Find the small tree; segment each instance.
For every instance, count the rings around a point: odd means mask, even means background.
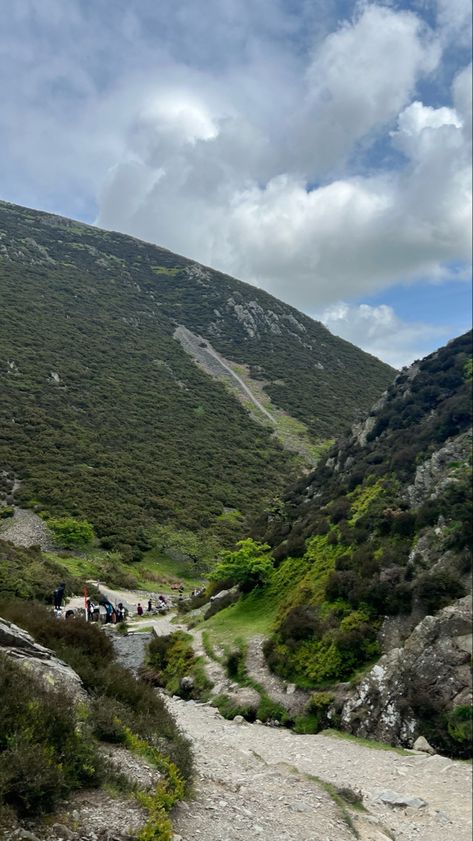
[[[59,543],[66,548],[77,549],[83,548],[91,543],[94,538],[94,533],[92,525],[86,520],[77,520],[71,517],[52,519],[48,521],[47,525],[53,532]]]
[[[267,581],[273,568],[273,559],[269,553],[270,545],[257,543],[250,538],[237,542],[237,551],[224,551],[221,560],[209,576],[212,581],[228,581],[234,584],[238,584],[247,591]]]

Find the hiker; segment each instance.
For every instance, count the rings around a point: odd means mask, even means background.
[[[142,603],[138,603],[137,608],[137,614],[138,616],[142,616],[144,611],[143,612],[143,608],[141,604]]]
[[[54,606],[55,610],[61,610],[62,605],[62,601],[64,597],[65,587],[65,583],[63,582],[54,590],[53,597]]]
[[[124,621],[126,617],[125,613],[125,609],[122,602],[121,602],[119,603],[118,603],[116,612],[117,614],[117,621],[119,622]]]
[[[151,597],[148,601],[147,610],[149,612],[153,611],[152,610],[152,602]]]

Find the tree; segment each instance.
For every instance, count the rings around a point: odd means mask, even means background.
[[[71,517],[67,517],[48,520],[47,525],[53,532],[59,543],[66,548],[75,549],[83,548],[92,542],[94,538],[94,533],[92,525],[86,520],[77,520]]]
[[[273,568],[273,559],[269,553],[269,545],[256,542],[250,538],[237,542],[237,551],[224,551],[221,560],[209,576],[212,581],[228,581],[233,585],[238,584],[247,591],[267,581]]]

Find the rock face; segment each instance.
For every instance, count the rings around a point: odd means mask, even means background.
[[[456,706],[469,704],[472,700],[472,688],[470,667],[472,636],[472,620],[471,597],[467,596],[440,611],[434,616],[426,616],[415,628],[401,648],[395,648],[381,658],[355,689],[348,691],[343,702],[341,712],[341,723],[344,728],[361,736],[408,746],[412,746],[417,736],[421,735],[410,699],[426,695],[435,700],[437,708],[446,711]]]
[[[86,701],[87,695],[77,674],[72,668],[56,657],[52,651],[35,642],[31,635],[16,625],[0,617],[0,653],[13,659],[26,669],[28,669],[43,679],[51,686],[58,686],[76,701]]]

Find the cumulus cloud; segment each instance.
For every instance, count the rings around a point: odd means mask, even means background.
[[[375,306],[365,305],[352,305],[342,302],[338,302],[319,313],[319,318],[334,334],[342,337],[395,367],[400,368],[425,355],[426,349],[431,343],[440,344],[447,336],[447,328],[435,326],[421,322],[405,322],[396,315],[392,307],[385,305]]]
[[[459,274],[459,266],[470,258],[471,87],[467,68],[453,78],[450,98],[435,89],[447,41],[465,24],[463,0],[419,0],[416,13],[377,2],[352,3],[353,16],[340,20],[340,12],[348,6],[336,0],[238,0],[207,0],[204,6],[193,0],[116,0],[111,17],[108,0],[88,4],[80,0],[16,0],[0,43],[0,67],[14,82],[4,87],[5,103],[0,119],[4,151],[0,171],[8,199],[84,216],[96,200],[98,224],[150,240],[247,280],[308,311],[418,278],[440,281]],[[436,4],[436,30],[430,29],[419,10],[423,3]]]
[[[384,288],[395,282],[421,278],[444,279],[449,277],[449,264],[469,259],[471,202],[466,74],[461,74],[454,82],[455,107],[434,108],[416,100],[402,108],[389,140],[403,158],[400,167],[349,177],[334,178],[320,186],[311,186],[309,172],[279,171],[278,149],[275,154],[264,128],[240,114],[209,109],[207,99],[194,99],[189,111],[184,105],[168,112],[160,103],[162,118],[137,116],[127,152],[134,157],[115,167],[103,192],[99,223],[163,243],[168,247],[254,283],[306,310],[339,299]],[[188,137],[184,125],[194,127]]]

